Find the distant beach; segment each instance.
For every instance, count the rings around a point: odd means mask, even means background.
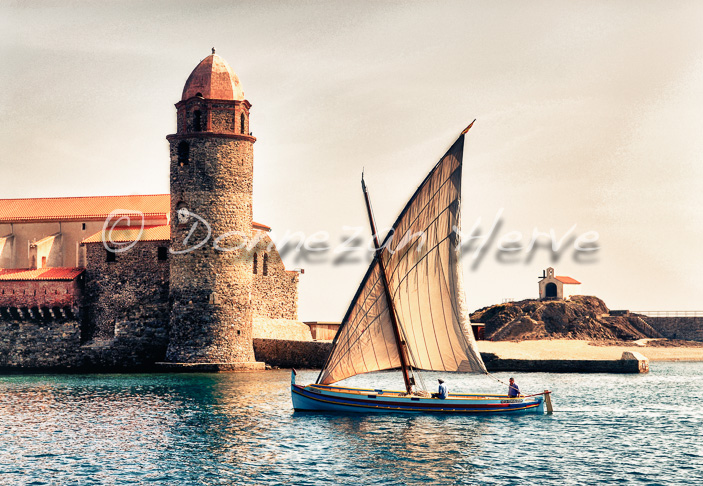
[[[503,359],[562,359],[585,360],[619,360],[624,351],[632,351],[640,353],[652,361],[703,361],[703,346],[696,346],[700,343],[654,341],[643,340],[635,342],[609,342],[581,340],[557,339],[553,340],[495,341],[477,341],[480,352],[493,353]]]

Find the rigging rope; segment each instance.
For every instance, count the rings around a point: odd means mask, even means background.
[[[490,372],[486,371],[485,372],[486,376],[487,376],[495,380],[504,385],[509,386],[510,386],[509,384],[504,382],[493,375]]]
[[[509,383],[506,383],[496,377],[487,371],[485,373],[486,375],[502,384],[508,386],[508,390],[509,388],[510,390],[511,386]],[[524,397],[531,396],[542,395],[545,393],[537,393],[539,394],[527,395],[520,395]]]

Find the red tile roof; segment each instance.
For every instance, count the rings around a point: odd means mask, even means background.
[[[261,224],[262,223],[253,222],[252,225],[253,229],[266,231],[269,232],[271,231],[271,227]]]
[[[580,284],[582,283],[570,277],[566,276],[555,276],[555,278],[564,284]]]
[[[19,199],[0,199],[0,222],[39,221],[54,221],[103,219],[117,209],[142,212],[147,218],[166,217],[170,210],[170,194],[165,194],[151,195],[105,196]]]
[[[103,220],[111,213],[117,209],[142,212],[148,220],[160,217],[165,218],[170,211],[170,194],[157,194],[155,195],[103,196],[52,198],[0,199],[0,223],[24,221],[28,222],[51,221],[84,220]],[[252,227],[257,230],[270,231],[271,227],[253,221]],[[132,226],[141,224],[141,218],[132,217]]]
[[[27,269],[0,269],[0,281],[53,280],[74,280],[86,270],[79,268],[69,268],[55,267],[53,268]]]
[[[108,242],[121,243],[134,241],[138,239],[141,241],[170,241],[170,225],[160,225],[158,226],[145,226],[142,228],[139,226],[125,226],[108,229],[105,232],[101,231],[81,241],[81,243],[97,243]]]
[[[134,241],[139,237],[139,241],[170,241],[170,225],[148,225],[143,228],[140,236],[140,226],[122,226],[108,229],[106,237],[103,236],[103,231],[98,232],[83,240],[81,243],[100,243],[104,241],[109,242],[122,243]],[[254,222],[251,226],[255,229],[270,231],[270,227]]]
[[[202,60],[189,76],[184,87],[182,95],[182,100],[187,100],[199,94],[206,99],[231,100],[237,100],[242,101],[245,99],[240,80],[229,64],[222,58],[214,53]]]

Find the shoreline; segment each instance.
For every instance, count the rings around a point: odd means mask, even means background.
[[[703,361],[703,347],[687,346],[647,346],[634,343],[630,344],[612,343],[584,340],[556,339],[554,340],[494,341],[477,341],[479,351],[483,353],[492,353],[502,359],[529,360],[619,360],[625,351],[636,352],[646,357],[651,361]]]

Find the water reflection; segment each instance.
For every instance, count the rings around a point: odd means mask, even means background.
[[[446,477],[448,464],[453,469],[452,476],[470,476],[475,467],[474,462],[481,456],[483,447],[483,434],[492,431],[490,421],[477,417],[462,417],[443,415],[371,414],[348,415],[307,412],[296,412],[294,417],[299,426],[305,428],[311,436],[325,439],[327,450],[316,449],[309,452],[309,460],[329,465],[335,473],[342,474],[338,464],[344,464],[343,477],[358,480],[360,484],[370,484],[377,480],[381,484],[409,484],[408,474],[412,477],[413,484],[440,484]]]
[[[292,412],[288,371],[245,374],[153,375],[0,376],[0,484],[142,484],[192,485],[332,484],[339,485],[512,484],[529,481],[544,484],[575,484],[620,482],[687,484],[689,478],[703,476],[703,450],[697,438],[703,433],[703,425],[696,405],[703,397],[702,389],[690,386],[691,377],[703,373],[703,364],[660,364],[648,375],[521,375],[521,387],[543,384],[554,389],[559,405],[554,416],[498,416],[490,417],[386,414],[352,415]],[[393,380],[383,375],[376,381]],[[460,385],[458,377],[453,377],[457,389]]]
[[[165,452],[160,461],[168,464],[176,451],[198,451],[198,461],[202,467],[200,472],[188,471],[188,478],[194,481],[209,480],[220,476],[233,477],[247,475],[253,458],[260,455],[262,438],[268,436],[276,423],[273,418],[282,412],[275,405],[280,400],[271,400],[281,386],[265,380],[255,374],[190,374],[178,376],[179,384],[174,395],[175,403],[181,404],[173,410],[178,419],[171,424],[169,434],[173,441],[173,448]]]

